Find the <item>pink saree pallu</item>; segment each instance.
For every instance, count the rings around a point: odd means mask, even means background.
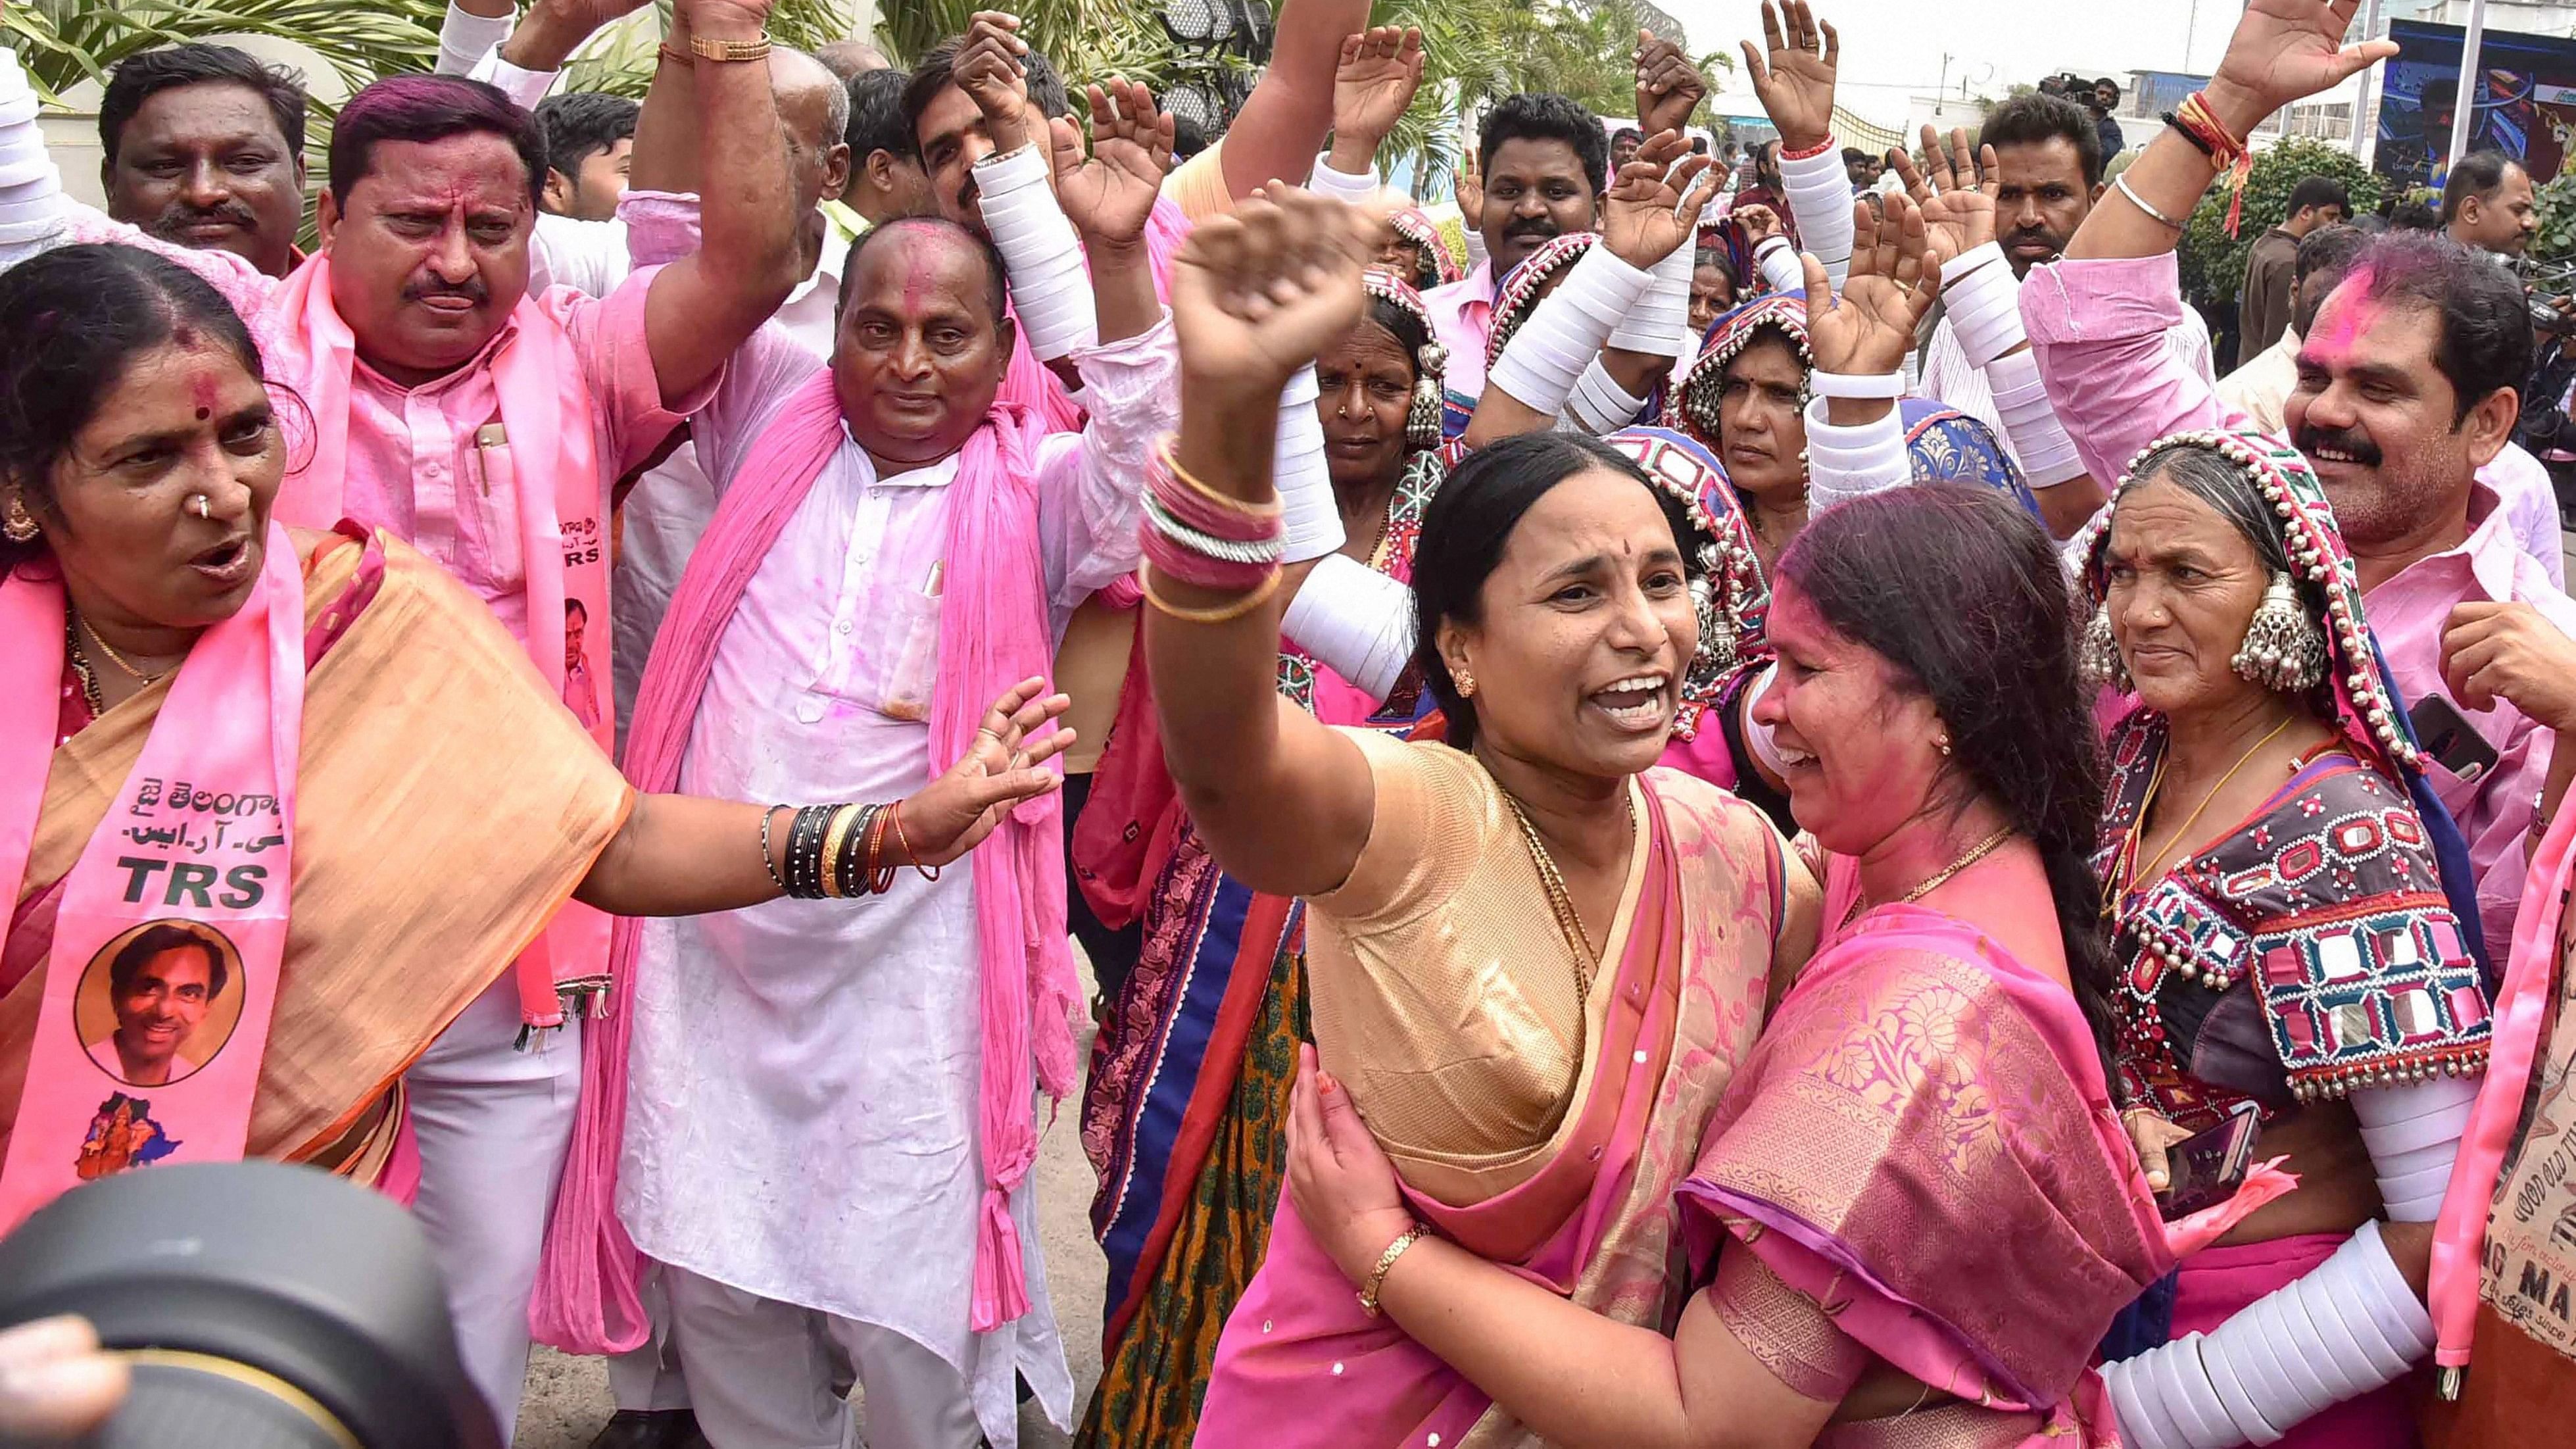
[[[285,952],[304,692],[304,589],[296,551],[282,526],[270,524],[256,589],[237,613],[206,630],[181,666],[138,760],[62,886],[47,974],[26,1082],[0,1169],[0,1233],[79,1183],[163,1160],[221,1161],[243,1156]],[[60,578],[21,568],[0,586],[0,893],[15,902],[28,865],[55,741],[67,602]]]
[[[2110,1101],[2104,1067],[2089,1026],[2066,988],[2013,960],[1992,937],[1937,911],[1897,904],[1866,914],[1816,957],[1783,1001],[1711,1123],[1697,1167],[1681,1188],[1700,1246],[1753,1254],[1790,1289],[1821,1306],[1833,1329],[1958,1404],[1940,1403],[1900,1418],[1834,1424],[1817,1442],[1829,1445],[2113,1444],[2117,1432],[2089,1360],[2113,1317],[2173,1263],[2166,1237]]]
[[[1432,1230],[1476,1254],[1614,1318],[1668,1328],[1680,1300],[1666,1273],[1671,1191],[1689,1151],[1659,1152],[1657,1143],[1724,1043],[1692,1039],[1690,936],[1668,809],[1652,787],[1646,789],[1652,846],[1633,923],[1598,1024],[1576,1123],[1560,1149],[1533,1177],[1471,1208],[1447,1206],[1406,1188],[1414,1211]],[[1320,1449],[1521,1443],[1531,1436],[1487,1397],[1386,1318],[1366,1318],[1351,1286],[1311,1237],[1283,1192],[1264,1262],[1222,1333],[1195,1443],[1205,1446],[1310,1445]]]

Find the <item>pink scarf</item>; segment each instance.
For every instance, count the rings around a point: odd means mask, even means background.
[[[2532,854],[2502,990],[2494,1003],[2489,1064],[2438,1215],[2427,1296],[2437,1332],[2436,1359],[2446,1398],[2456,1397],[2457,1373],[2469,1364],[2490,1212],[2503,1160],[2521,1129],[2521,1115],[2556,969],[2558,931],[2576,836],[2576,810],[2562,810]]]
[[[161,1160],[236,1161],[243,1152],[286,943],[304,682],[304,593],[296,552],[283,527],[271,521],[256,590],[235,614],[205,630],[180,667],[134,767],[62,886],[32,1060],[0,1179],[0,1232],[79,1182]],[[36,831],[55,744],[66,592],[57,573],[21,567],[0,584],[0,892],[0,901],[17,901]],[[152,951],[138,971],[164,972],[155,1022],[199,988],[195,1015],[152,1082],[129,1080],[119,1041],[128,1026],[110,972],[132,947]]]
[[[502,417],[498,435],[478,449],[488,477],[509,482],[517,503],[526,594],[527,648],[539,671],[560,696],[566,688],[567,605],[579,603],[586,616],[583,683],[608,676],[610,639],[608,567],[596,409],[584,371],[565,344],[562,327],[534,296],[523,297],[511,317],[516,334],[490,359]],[[329,530],[344,516],[351,378],[356,361],[353,334],[332,303],[328,251],[299,266],[270,298],[276,371],[300,387],[316,433],[304,465],[289,473],[274,514],[284,523]],[[536,1028],[562,1025],[559,984],[591,985],[605,980],[609,917],[569,900],[514,966],[524,1021]],[[614,753],[613,719],[596,709],[585,721],[604,753]]]
[[[978,1120],[986,1187],[981,1205],[970,1326],[985,1333],[1024,1314],[1029,1306],[1009,1194],[1025,1179],[1037,1153],[1030,1078],[1058,1099],[1073,1090],[1076,1067],[1071,1015],[1081,1000],[1065,932],[1060,797],[1052,793],[1022,804],[972,856],[980,966],[981,1070]],[[1000,402],[963,448],[949,509],[939,666],[928,729],[933,773],[967,754],[989,704],[1019,679],[1050,673],[1049,642],[1032,459],[1045,431],[1028,412]],[[645,671],[629,733],[626,772],[641,791],[672,790],[720,640],[759,564],[846,437],[831,370],[824,368],[800,385],[751,447],[686,568]],[[625,1352],[649,1333],[637,1292],[642,1261],[614,1212],[625,1112],[630,1012],[614,1009],[585,1036],[585,1086],[531,1312],[535,1337],[577,1353]],[[641,923],[618,920],[610,976],[621,981],[632,968]]]

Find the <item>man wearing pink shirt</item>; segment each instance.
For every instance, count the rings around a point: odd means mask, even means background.
[[[2496,491],[2478,476],[2507,447],[2532,355],[2532,333],[2518,283],[2483,257],[2438,237],[2394,234],[2375,241],[2324,303],[2297,357],[2298,382],[2284,409],[2287,437],[2315,466],[2357,562],[2369,618],[2399,687],[2418,717],[2436,696],[2455,706],[2495,758],[2481,770],[2431,763],[2427,777],[2467,839],[2484,935],[2494,962],[2506,959],[2521,901],[2527,833],[2555,737],[2503,697],[2479,707],[2449,691],[2443,675],[2444,632],[2461,604],[2525,603],[2561,630],[2576,634],[2576,608],[2518,542]],[[2050,396],[2096,477],[2115,478],[2146,443],[2172,432],[2242,423],[2197,373],[2174,362],[2161,339],[2181,318],[2170,218],[2186,217],[2215,176],[2215,163],[2176,130],[2159,136],[2085,221],[2061,262],[2033,269],[2019,300]],[[2236,135],[2251,130],[2272,108],[2214,81],[2206,98]]]
[[[409,539],[487,601],[558,688],[568,680],[569,622],[579,620],[591,678],[606,674],[609,489],[712,393],[729,358],[800,280],[786,160],[764,64],[766,0],[683,0],[673,44],[695,69],[701,167],[711,177],[700,253],[636,275],[605,298],[529,290],[529,244],[544,156],[532,119],[490,87],[449,77],[397,76],[365,88],[341,109],[319,214],[322,248],[281,282],[228,252],[174,248],[63,200],[51,166],[0,166],[0,174],[35,177],[0,189],[0,266],[27,250],[85,240],[149,246],[209,277],[254,325],[273,381],[294,394],[311,420],[277,510],[282,521],[326,529],[345,516]],[[579,1000],[605,971],[606,918],[566,912],[514,970],[465,1010],[406,1076],[406,1096],[422,1164],[416,1210],[439,1256],[465,1366],[508,1438],[521,1396],[537,1253],[580,1086]],[[15,60],[0,57],[0,159],[44,159]]]

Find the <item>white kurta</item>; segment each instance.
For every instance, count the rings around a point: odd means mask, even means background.
[[[1072,1387],[1049,1304],[1030,1180],[1013,1196],[1032,1308],[1021,1320],[979,1338],[967,1326],[982,1168],[975,1127],[979,1080],[978,957],[972,872],[963,861],[932,883],[907,870],[887,895],[860,901],[780,901],[743,911],[646,923],[631,1006],[636,1015],[618,1211],[646,1255],[747,1292],[894,1329],[938,1353],[968,1380],[985,1434],[1004,1449],[1016,1442],[1015,1368],[1027,1378],[1052,1421],[1069,1426]],[[886,801],[923,788],[931,776],[925,709],[936,666],[938,599],[924,591],[944,545],[955,460],[885,479],[847,437],[754,575],[719,645],[681,771],[682,792],[764,802]],[[1140,482],[1151,442],[1177,423],[1176,358],[1168,319],[1147,334],[1080,356],[1090,427],[1044,440],[1037,461],[1040,529],[1053,638],[1086,595],[1137,566]],[[809,356],[767,329],[736,360],[717,398],[697,419],[700,452],[722,488],[775,408],[815,366]]]

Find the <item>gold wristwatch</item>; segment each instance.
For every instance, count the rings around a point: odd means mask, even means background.
[[[689,48],[697,56],[719,62],[745,62],[762,60],[771,52],[772,43],[765,35],[753,41],[718,40],[692,34],[689,39]]]

